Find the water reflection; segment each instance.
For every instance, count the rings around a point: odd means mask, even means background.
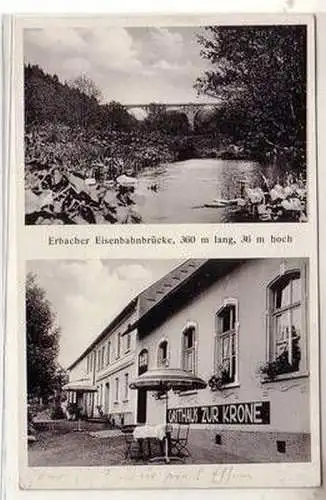
[[[228,216],[225,208],[205,208],[205,204],[210,203],[217,198],[232,198],[240,195],[240,181],[246,179],[253,186],[262,185],[262,173],[268,178],[276,179],[278,174],[275,167],[262,166],[258,163],[246,161],[210,159],[194,159],[167,165],[158,169],[143,171],[138,178],[139,182],[136,190],[135,197],[137,204],[137,211],[141,215],[143,223],[205,223],[228,222]],[[154,185],[158,186],[154,190],[150,187]]]

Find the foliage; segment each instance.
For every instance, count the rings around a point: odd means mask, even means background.
[[[61,390],[62,385],[66,380],[66,376],[64,370],[58,365],[57,358],[59,350],[59,340],[60,330],[55,323],[55,317],[50,303],[47,299],[44,290],[36,283],[36,276],[32,274],[28,274],[26,284],[26,326],[27,348],[27,388],[29,396],[34,396],[45,398],[57,391]]]
[[[56,75],[49,75],[36,65],[25,65],[25,104],[26,224],[97,224],[142,222],[137,210],[137,195],[121,195],[115,179],[120,175],[136,176],[145,168],[154,168],[162,164],[192,158],[257,159],[272,163],[277,157],[285,172],[290,161],[302,167],[304,162],[304,136],[297,131],[305,130],[305,116],[299,112],[299,105],[304,99],[304,91],[290,104],[287,87],[276,82],[284,80],[285,67],[271,83],[273,89],[270,98],[262,82],[254,77],[269,59],[273,60],[269,44],[274,40],[280,42],[276,52],[286,62],[292,53],[301,55],[304,33],[295,26],[247,28],[207,28],[206,35],[201,41],[205,57],[211,58],[215,68],[211,76],[207,74],[198,80],[197,87],[202,92],[212,92],[208,87],[214,81],[215,96],[222,98],[221,104],[203,112],[195,122],[195,130],[191,132],[186,114],[176,111],[167,111],[165,106],[153,103],[149,105],[148,117],[142,122],[133,117],[122,104],[113,101],[101,105],[93,82],[84,74],[73,84],[61,83]],[[251,197],[260,186],[252,186],[251,192],[239,206],[230,208],[229,218],[244,220],[281,221],[301,221],[306,219],[306,186],[299,173],[291,186],[281,181],[265,189],[263,202],[252,201]],[[285,100],[294,110],[295,118],[283,123],[286,110]],[[286,48],[281,40],[283,36],[297,40],[293,48]],[[240,38],[233,48],[228,46],[227,40],[233,40],[236,32]],[[279,118],[276,93],[281,101]],[[248,56],[249,45],[253,44],[252,57]],[[296,92],[304,85],[299,78]],[[87,181],[96,181],[91,188]],[[295,183],[299,188],[290,192]],[[275,190],[280,195],[273,200]],[[300,64],[291,60],[291,65]],[[231,78],[235,71],[237,78]]]
[[[301,351],[299,343],[300,336],[292,336],[292,363],[289,362],[289,352],[287,348],[275,358],[275,360],[264,363],[259,369],[259,373],[264,376],[268,380],[274,380],[278,375],[290,373],[298,371],[301,359]]]
[[[35,429],[33,424],[34,414],[29,404],[27,407],[27,431],[28,435],[32,435],[35,433]]]
[[[56,420],[65,418],[64,412],[60,406],[56,406],[51,410],[50,417],[52,420]]]
[[[151,103],[149,106],[149,112],[147,117],[142,124],[142,129],[150,131],[156,131],[165,134],[173,136],[182,136],[189,135],[190,131],[189,123],[186,115],[183,113],[176,110],[167,111],[165,107],[159,104]]]
[[[264,177],[265,188],[258,187],[245,187],[241,197],[236,200],[236,206],[230,207],[229,212],[230,218],[243,220],[245,219],[266,222],[294,221],[303,222],[307,220],[307,188],[305,178],[300,174],[296,176],[287,172],[282,182],[280,181],[274,184]]]
[[[115,102],[108,105],[99,105],[100,91],[89,77],[82,75],[69,83],[61,83],[56,75],[49,75],[36,65],[26,65],[24,72],[25,112],[25,125],[38,124],[46,123],[51,116],[51,124],[61,123],[72,127],[81,126],[105,131],[110,127],[130,128],[135,123],[135,118],[130,115]]]
[[[202,57],[210,61],[212,68],[206,71],[195,83],[198,92],[217,98],[221,102],[220,121],[223,132],[228,134],[236,143],[240,143],[254,153],[266,156],[287,153],[287,157],[302,166],[305,160],[306,128],[306,27],[297,25],[271,26],[210,26],[205,29],[205,34],[199,37]]]
[[[157,400],[166,399],[167,395],[166,391],[162,390],[160,390],[153,393],[154,400],[155,399]]]
[[[104,114],[107,118],[107,122],[103,125],[110,130],[130,131],[137,127],[138,123],[137,119],[130,114],[128,112],[124,106],[118,102],[112,101],[108,104],[103,106]]]
[[[82,418],[83,417],[82,412],[82,408],[77,405],[79,404],[75,403],[69,403],[67,407],[67,411],[71,416],[71,420],[77,420]]]
[[[71,88],[76,89],[90,98],[95,98],[98,102],[101,98],[101,92],[99,89],[96,85],[94,81],[85,74],[81,74],[81,75],[70,81],[68,84]]]
[[[208,380],[208,384],[211,390],[215,392],[216,391],[224,390],[223,389],[225,385],[230,383],[233,381],[231,378],[228,370],[222,367],[219,367],[218,371]]]

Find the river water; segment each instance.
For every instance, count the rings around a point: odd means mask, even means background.
[[[136,209],[142,218],[142,223],[205,223],[228,222],[227,211],[223,208],[207,208],[203,206],[217,198],[231,198],[239,196],[240,180],[247,180],[252,187],[262,185],[262,171],[267,178],[276,177],[275,167],[263,166],[256,162],[237,160],[205,159],[192,159],[187,161],[177,162],[153,169],[144,170],[138,177],[138,185],[135,193]],[[150,189],[151,185],[157,185],[157,192]]]

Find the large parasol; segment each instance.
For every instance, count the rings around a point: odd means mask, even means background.
[[[168,392],[171,390],[175,391],[180,390],[189,390],[204,389],[207,385],[205,381],[189,372],[180,369],[162,368],[163,369],[151,370],[146,372],[139,376],[129,384],[131,389],[144,389],[150,391],[158,391],[166,394],[166,416],[168,411]],[[167,436],[165,442],[165,456],[154,459],[156,461],[164,461],[166,464],[173,460],[177,461],[178,457],[169,457],[169,441]],[[166,433],[168,437],[168,428],[166,428]]]
[[[91,384],[87,379],[81,379],[79,380],[70,382],[66,384],[62,387],[63,390],[69,392],[74,392],[78,394],[90,393],[94,393],[98,391],[96,386]],[[76,431],[82,431],[81,426],[80,417],[78,417],[78,419]]]
[[[97,392],[97,388],[96,386],[91,384],[86,380],[82,379],[77,381],[70,382],[64,385],[62,389],[65,391],[78,392],[82,393]]]

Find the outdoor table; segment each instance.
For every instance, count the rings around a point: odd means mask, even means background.
[[[165,399],[165,414],[168,414],[168,395],[170,390],[202,389],[207,386],[206,382],[193,374],[184,370],[168,368],[161,368],[147,371],[138,376],[129,386],[132,389],[144,389],[148,391],[158,391],[166,396]],[[159,433],[160,437],[165,432],[165,453],[160,457],[155,457],[151,462],[160,463],[162,462],[167,463],[182,461],[180,457],[170,456],[171,446],[171,427],[163,423],[163,429]],[[153,432],[144,430],[146,431],[138,431],[141,433]],[[158,431],[153,431],[156,435]],[[137,431],[136,436],[139,435]]]
[[[134,438],[140,442],[140,446],[142,450],[142,453],[144,453],[143,442],[145,439],[148,445],[149,453],[151,455],[150,439],[158,439],[163,445],[163,441],[168,440],[169,445],[169,438],[171,430],[170,427],[165,424],[160,424],[158,425],[147,425],[139,426],[135,428],[133,434]]]

